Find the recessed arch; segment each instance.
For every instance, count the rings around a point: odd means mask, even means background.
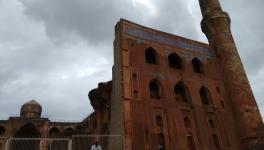
[[[163,133],[159,133],[158,136],[158,143],[164,146],[165,146],[165,137]]]
[[[71,127],[69,127],[65,129],[65,132],[72,132],[73,130],[73,128]]]
[[[201,87],[200,92],[200,97],[202,101],[203,104],[206,105],[210,105],[212,102],[210,91],[205,87],[203,87],[205,86]]]
[[[138,91],[136,90],[133,91],[134,99],[138,99]]]
[[[20,128],[14,135],[15,138],[40,138],[41,136],[41,135],[38,129],[32,123],[28,123]],[[19,141],[21,140],[15,141],[13,141],[11,145],[11,150],[25,150],[23,149],[32,150],[39,150],[40,146],[39,147],[40,141],[41,140],[33,139],[28,139],[30,140],[25,140]]]
[[[213,134],[212,137],[213,146],[216,148],[220,148],[219,140],[217,135]]]
[[[184,120],[184,124],[185,128],[191,128],[191,122],[189,118],[187,117],[185,117]]]
[[[137,80],[137,74],[135,73],[132,74],[133,80]]]
[[[159,115],[157,115],[155,119],[157,127],[158,126],[159,127],[163,127],[163,120],[161,116]]]
[[[220,103],[222,108],[224,109],[225,108],[225,104],[223,100],[221,100]]]
[[[174,53],[170,54],[168,57],[169,65],[171,68],[178,69],[183,69],[183,63],[182,58],[178,55]]]
[[[67,136],[71,136],[73,134],[73,130],[74,131],[72,127],[67,127],[64,132],[65,132],[66,137]]]
[[[209,125],[211,128],[215,128],[215,124],[214,120],[210,119],[208,121]]]
[[[219,86],[216,86],[217,93],[221,94],[219,93],[221,93],[220,88]]]
[[[37,128],[33,124],[29,123],[30,124],[27,124],[23,126],[15,133],[14,137],[23,138],[37,138],[41,137],[41,135]]]
[[[49,135],[52,136],[58,136],[60,132],[60,130],[56,127],[54,127],[49,130]]]
[[[196,146],[195,143],[193,136],[194,135],[190,132],[188,132],[187,135],[187,148],[190,150],[196,150]]]
[[[193,58],[192,61],[193,71],[196,73],[204,73],[202,62],[197,58]]]
[[[189,90],[186,85],[182,82],[180,82],[176,84],[174,88],[174,92],[176,97],[176,101],[181,102],[187,103],[191,103],[191,98]]]
[[[4,135],[6,131],[5,127],[1,126],[0,127],[0,136],[3,136]]]
[[[160,99],[162,95],[162,88],[161,84],[158,80],[154,79],[152,80],[151,80],[149,84],[149,88],[150,98],[156,99]]]
[[[145,52],[145,59],[146,63],[153,64],[158,64],[158,55],[155,49],[151,47],[150,47],[146,49]]]

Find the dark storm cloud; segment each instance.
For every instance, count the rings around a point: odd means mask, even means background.
[[[19,114],[20,105],[33,98],[38,100],[43,105],[43,114],[59,119],[74,119],[78,120],[92,111],[87,96],[89,90],[97,86],[97,82],[111,79],[111,73],[112,59],[101,57],[103,55],[95,50],[100,49],[106,52],[106,47],[101,45],[93,46],[89,45],[77,36],[73,37],[79,41],[73,44],[62,42],[58,45],[50,41],[46,34],[45,29],[41,23],[30,20],[23,14],[23,5],[17,1],[5,1],[0,4],[0,19],[1,23],[0,28],[0,76],[0,102],[1,118],[5,118],[14,114]],[[99,72],[103,74],[100,76],[93,76]],[[59,106],[63,109],[58,109]]]
[[[263,40],[264,42],[264,31],[263,33],[264,20],[262,19],[264,15],[264,9],[263,11],[264,1],[262,0],[256,0],[252,1],[244,0],[236,1],[222,0],[223,8],[228,12],[230,16],[232,21],[231,25],[235,41],[245,68],[252,87],[254,93],[259,106],[262,110],[262,114],[264,115],[264,103],[263,99],[264,95],[263,93],[264,83],[260,81],[264,81],[264,53],[263,49],[264,45]]]
[[[242,0],[238,3],[237,1],[228,1],[223,4],[224,9],[228,11],[232,20],[232,28],[235,39],[238,49],[240,50],[241,56],[247,68],[248,73],[253,76],[259,72],[262,68],[263,70],[264,58],[263,44],[264,38],[264,31],[263,33],[264,20],[262,19],[264,15],[263,7],[264,5],[264,1],[260,0],[249,1],[247,0]]]
[[[92,44],[108,41],[112,42],[113,40],[114,26],[120,18],[124,18],[145,25],[163,30],[169,32],[180,33],[186,35],[190,34],[192,38],[196,32],[193,24],[193,20],[186,10],[186,2],[170,0],[165,2],[160,0],[153,1],[149,1],[149,4],[140,3],[139,0],[102,0],[98,1],[90,0],[48,0],[21,0],[26,8],[25,12],[27,15],[43,22],[49,36],[58,40],[57,38],[65,38],[69,33],[73,32],[79,34]],[[170,21],[167,21],[169,17]]]
[[[33,98],[38,100],[43,106],[43,113],[53,118],[64,119],[79,119],[92,111],[87,98],[87,92],[91,89],[96,87],[98,82],[111,80],[112,52],[112,44],[114,32],[114,24],[121,18],[125,18],[147,26],[159,29],[167,32],[171,32],[192,37],[197,37],[193,26],[185,26],[184,24],[192,24],[192,19],[185,11],[185,4],[178,1],[170,1],[172,5],[167,4],[162,1],[156,1],[153,4],[136,1],[112,0],[114,1],[103,0],[99,2],[95,1],[78,0],[74,1],[64,0],[30,0],[12,1],[4,0],[1,11],[4,24],[1,24],[0,65],[2,69],[0,72],[0,89],[1,117],[7,116],[14,113],[18,114],[20,105],[26,101]],[[173,9],[177,9],[178,14],[172,14]],[[165,18],[171,18],[171,22],[166,22]],[[168,7],[171,11],[165,11]],[[57,108],[62,105],[61,109]],[[179,24],[177,20],[181,20]]]
[[[99,0],[6,0],[0,0],[0,103],[0,118],[8,116],[14,113],[19,113],[20,105],[32,98],[37,99],[43,106],[43,113],[54,119],[80,120],[92,111],[87,95],[89,90],[96,87],[98,82],[111,80],[111,69],[113,62],[112,51],[113,53],[112,42],[114,39],[114,26],[121,17],[146,26],[185,37],[206,42],[205,37],[200,29],[200,23],[201,17],[199,7],[198,0]],[[261,47],[263,47],[263,33],[261,29],[263,21],[257,18],[263,16],[263,10],[259,9],[263,4],[264,0],[254,0],[254,2],[246,0],[236,1],[232,1],[222,0],[223,8],[228,11],[233,20],[232,25],[235,39],[247,71],[258,101],[262,107],[264,106],[261,102],[263,95],[261,90],[264,86],[259,80],[263,80],[264,71]],[[253,13],[255,17],[251,17]]]
[[[75,1],[69,0],[38,0],[30,1],[24,0],[23,3],[26,8],[25,13],[30,16],[38,20],[43,21],[46,29],[49,36],[55,38],[65,38],[69,32],[73,32],[77,33],[87,39],[88,42],[95,43],[109,41],[113,39],[112,37],[114,28],[113,27],[114,25],[122,15],[128,16],[130,18],[135,18],[128,13],[134,11],[134,16],[139,16],[135,8],[130,1],[118,0],[102,0],[98,1],[76,0]]]

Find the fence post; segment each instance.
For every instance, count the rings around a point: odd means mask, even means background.
[[[72,150],[72,139],[70,138],[68,142],[68,150]]]
[[[9,150],[9,147],[10,139],[7,139],[5,143],[5,150]]]

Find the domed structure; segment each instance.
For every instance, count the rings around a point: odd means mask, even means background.
[[[32,100],[22,105],[20,115],[21,117],[34,118],[40,118],[41,116],[42,108],[40,104],[36,101],[34,100]]]

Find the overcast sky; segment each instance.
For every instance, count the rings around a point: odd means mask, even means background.
[[[0,0],[0,115],[0,119],[5,119],[9,116],[18,115],[22,104],[31,99],[35,99],[42,104],[43,110],[43,116],[49,117],[53,120],[62,121],[79,121],[93,111],[87,96],[89,90],[96,87],[99,82],[111,80],[111,70],[113,63],[113,52],[112,43],[114,39],[114,26],[121,17],[142,25],[207,43],[207,41],[200,28],[200,23],[201,17],[198,0]],[[264,15],[264,0],[221,0],[223,7],[231,16],[233,34],[260,109],[264,112],[263,92],[264,84],[264,40],[264,20],[262,19]]]

